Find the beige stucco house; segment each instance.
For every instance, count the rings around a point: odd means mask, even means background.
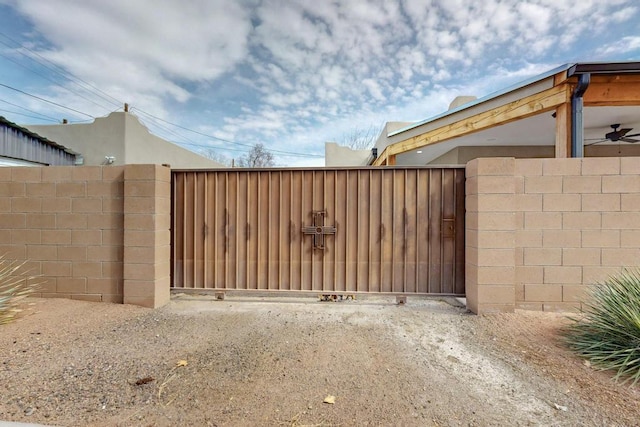
[[[168,164],[173,168],[185,169],[196,168],[219,168],[223,165],[154,135],[141,123],[135,115],[127,112],[113,112],[106,117],[98,118],[91,123],[85,124],[29,125],[28,128],[49,139],[54,140],[82,155],[84,165],[164,164]]]

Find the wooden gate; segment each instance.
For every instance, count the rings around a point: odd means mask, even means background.
[[[172,286],[176,288],[273,291],[307,291],[331,293],[384,293],[464,295],[464,168],[394,168],[336,169],[236,169],[205,171],[173,171],[172,234]]]

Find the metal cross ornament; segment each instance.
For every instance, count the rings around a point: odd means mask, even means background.
[[[313,235],[313,248],[323,250],[325,249],[324,240],[324,235],[331,235],[336,233],[336,227],[332,226],[324,226],[324,218],[327,214],[326,210],[321,211],[312,211],[313,219],[313,226],[302,226],[302,232],[307,235]]]

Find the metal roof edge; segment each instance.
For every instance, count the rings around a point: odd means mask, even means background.
[[[537,82],[543,80],[561,72],[566,71],[578,64],[572,63],[568,63],[522,81],[503,89],[491,93],[466,104],[444,112],[432,117],[416,123],[388,134],[389,137],[408,131],[420,126],[434,121],[480,104],[525,87]]]
[[[8,120],[4,117],[0,115],[0,124],[4,124],[23,133],[24,134],[33,138],[45,144],[59,149],[69,154],[76,156],[80,154],[62,145],[48,139],[28,129]]]

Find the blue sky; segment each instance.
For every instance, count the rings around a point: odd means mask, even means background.
[[[252,144],[261,143],[274,152],[277,163],[283,166],[323,165],[324,141],[344,142],[352,133],[380,127],[387,121],[420,121],[446,110],[450,101],[460,94],[480,97],[567,62],[640,60],[640,3],[636,0],[483,0],[341,0],[251,0],[243,1],[193,0],[0,0],[0,115],[20,124],[53,123],[65,118],[74,123],[108,115],[126,102],[152,132],[196,151],[211,149],[227,159],[240,157]],[[66,109],[40,100],[23,92],[54,102]]]

